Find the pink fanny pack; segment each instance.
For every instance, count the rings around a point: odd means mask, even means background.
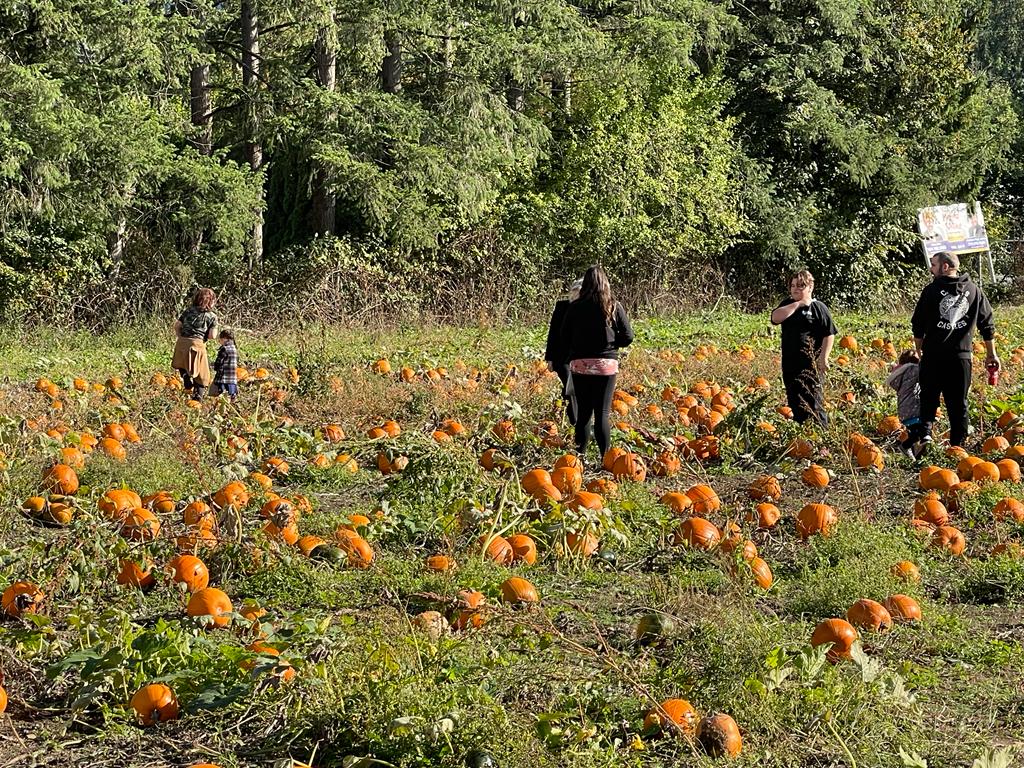
[[[619,360],[612,358],[585,358],[570,361],[570,370],[574,373],[582,375],[586,375],[609,376],[617,374],[619,369]]]

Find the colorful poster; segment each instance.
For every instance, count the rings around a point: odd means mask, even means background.
[[[989,250],[989,242],[980,204],[976,202],[972,210],[964,203],[942,206],[936,206],[920,209],[918,217],[919,231],[922,238],[925,255],[929,257],[939,252],[968,253]]]

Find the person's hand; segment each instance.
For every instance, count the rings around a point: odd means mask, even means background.
[[[817,361],[817,367],[819,372],[823,374],[829,369],[829,362],[828,358],[819,358]]]
[[[1001,370],[1001,362],[997,355],[993,353],[987,356],[985,364],[987,368],[994,363],[996,370]]]

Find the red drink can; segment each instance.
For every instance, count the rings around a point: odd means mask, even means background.
[[[990,362],[987,366],[988,376],[988,384],[991,386],[995,386],[998,381],[998,373],[999,369],[998,364],[994,362]]]

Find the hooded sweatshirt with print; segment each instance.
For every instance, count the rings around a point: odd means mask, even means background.
[[[976,326],[986,342],[994,337],[995,329],[993,312],[990,303],[979,287],[966,275],[937,277],[923,289],[912,317],[912,327],[915,338],[923,338],[923,354],[951,358],[970,358],[972,354],[973,334]]]

